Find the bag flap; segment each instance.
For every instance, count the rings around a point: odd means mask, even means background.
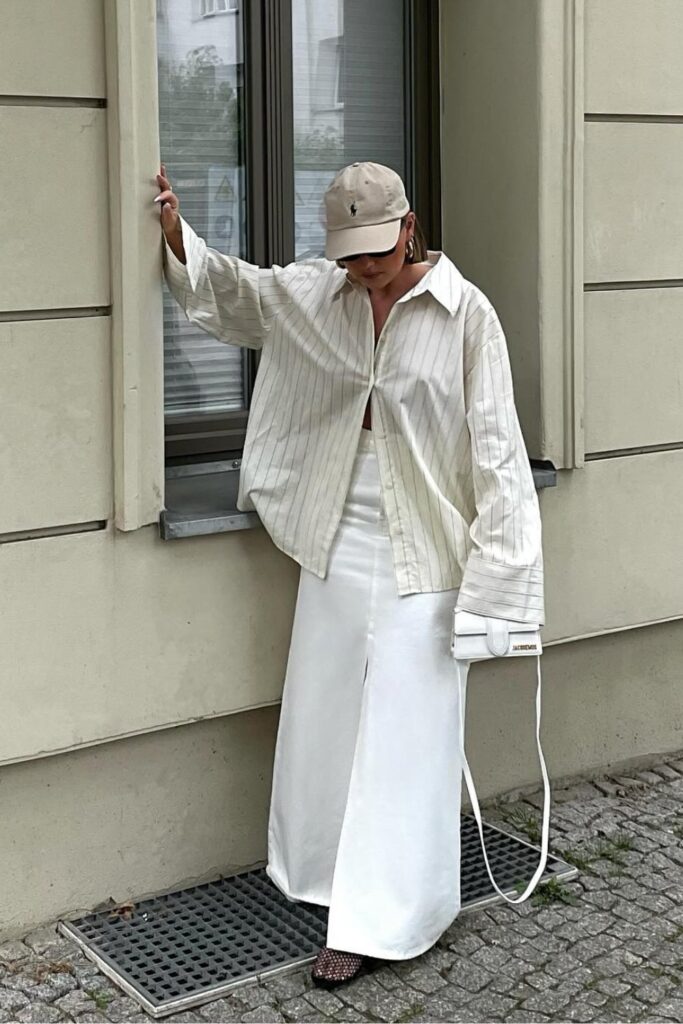
[[[453,628],[455,633],[459,635],[487,635],[486,618],[461,609],[455,609]],[[518,633],[537,632],[540,628],[540,623],[526,623],[509,620],[510,633]]]

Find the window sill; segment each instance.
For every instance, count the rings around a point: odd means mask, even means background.
[[[166,469],[166,509],[161,513],[159,527],[161,540],[171,540],[254,528],[262,525],[256,512],[241,512],[236,507],[240,461],[226,463],[197,464]]]
[[[205,464],[168,468],[166,472],[166,509],[161,513],[159,526],[161,539],[171,540],[222,533],[259,527],[261,522],[256,512],[241,512],[236,507],[240,461]],[[532,459],[532,469],[536,490],[557,485],[557,472],[552,463]]]
[[[552,462],[545,460],[539,460],[531,459],[531,465],[535,486],[537,491],[544,488],[557,486],[557,471]]]

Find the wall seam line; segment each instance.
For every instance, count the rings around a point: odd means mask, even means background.
[[[6,94],[0,96],[0,106],[21,106],[28,107],[93,108],[107,108],[107,100],[103,98],[92,98],[37,96],[28,96]]]
[[[10,310],[0,311],[0,323],[6,323],[43,320],[101,317],[111,316],[111,306],[80,307],[30,310]]]
[[[592,461],[604,460],[610,458],[629,457],[637,455],[669,451],[679,450],[683,448],[683,441],[678,442],[672,442],[643,446],[636,446],[628,448],[618,449],[612,449],[593,452],[586,454],[586,461]]]
[[[11,531],[0,533],[0,544],[17,543],[34,540],[91,532],[98,532],[106,529],[108,520],[104,519],[70,524],[63,524],[59,526],[38,528],[25,530]]]
[[[596,123],[646,123],[683,124],[683,115],[630,114],[602,113],[604,114],[585,113],[585,122]]]
[[[656,279],[646,280],[641,280],[620,281],[612,282],[588,282],[584,283],[584,292],[592,292],[622,290],[636,290],[666,288],[679,288],[683,287],[683,279]]]

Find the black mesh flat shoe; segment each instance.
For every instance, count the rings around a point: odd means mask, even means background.
[[[316,986],[328,989],[333,988],[352,980],[368,970],[374,963],[373,959],[359,954],[336,950],[323,946],[312,966],[311,973],[312,980]]]

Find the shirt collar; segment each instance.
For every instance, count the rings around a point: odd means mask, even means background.
[[[396,303],[403,303],[426,291],[430,291],[434,298],[441,303],[450,315],[454,315],[459,307],[463,289],[463,279],[461,273],[443,251],[428,250],[427,261],[430,265],[430,269],[411,289],[398,299]],[[333,291],[335,295],[345,287],[365,290],[363,286],[355,284],[349,277],[346,271],[341,271],[339,281]]]

